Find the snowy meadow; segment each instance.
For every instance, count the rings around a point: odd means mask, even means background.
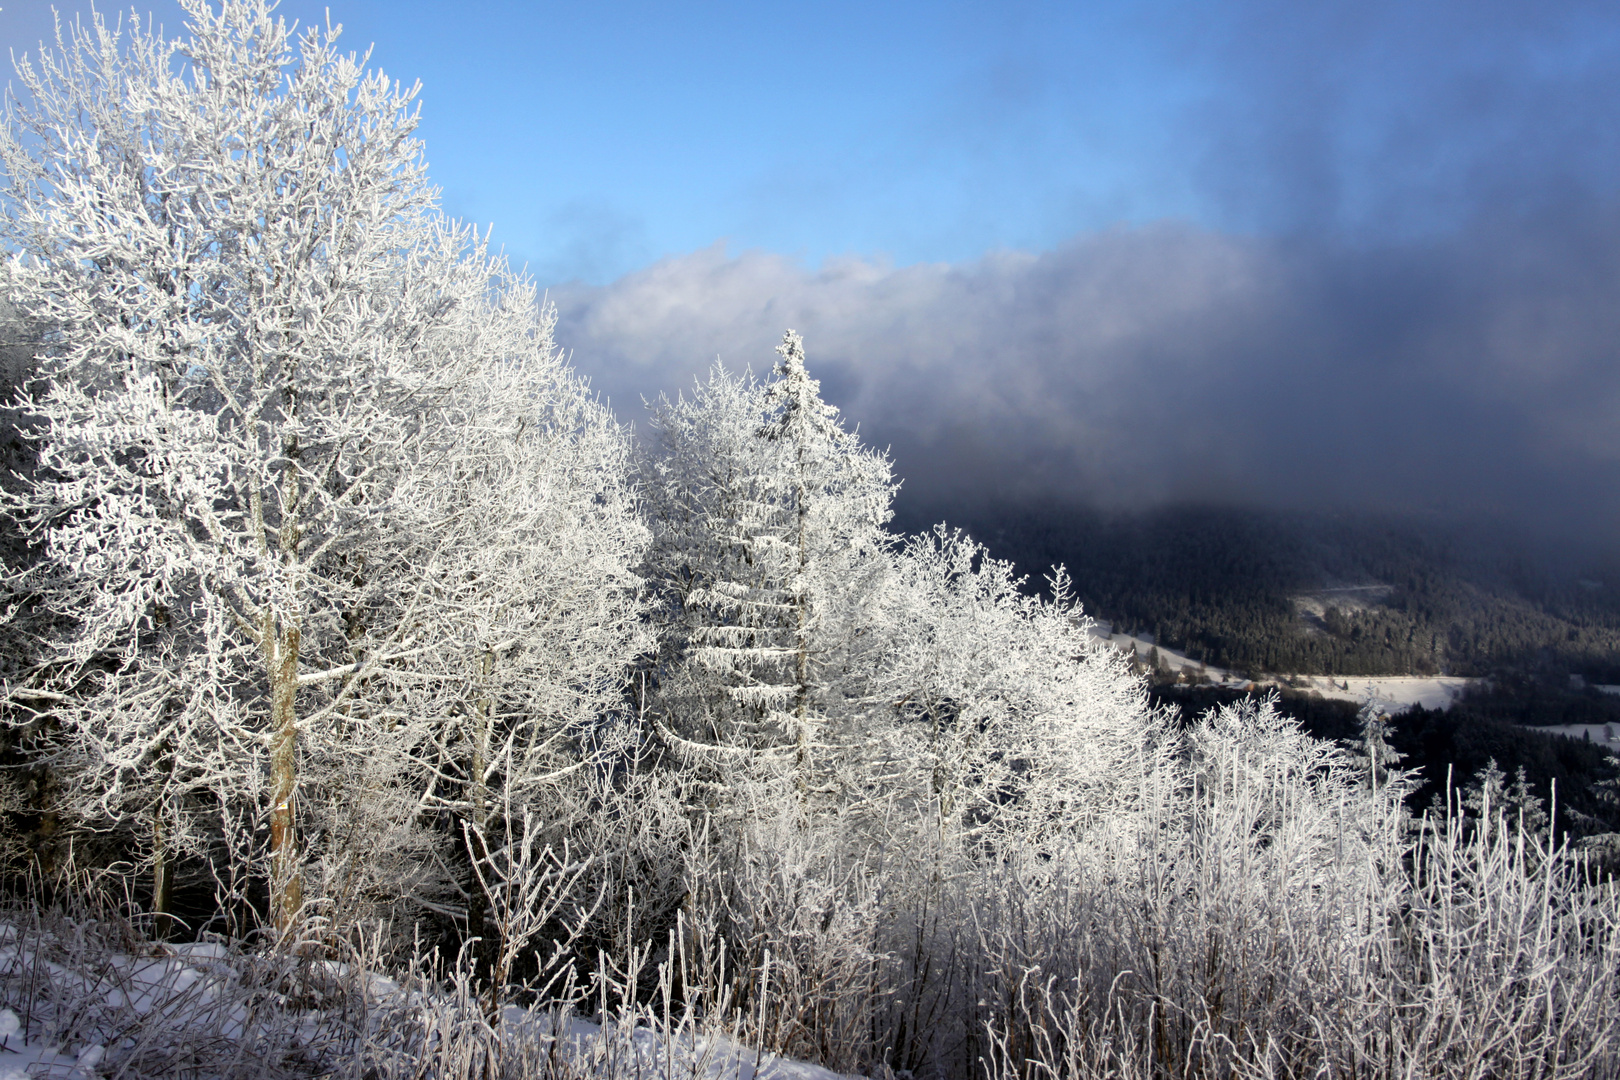
[[[1092,636],[1061,569],[1038,592],[959,531],[902,536],[887,529],[898,480],[826,402],[791,329],[763,377],[719,368],[678,398],[656,402],[633,438],[561,357],[552,310],[479,234],[443,215],[415,139],[416,93],[370,71],[323,29],[292,33],[263,0],[188,0],[186,32],[166,41],[138,23],[64,28],[55,50],[20,63],[0,150],[9,343],[22,358],[17,416],[28,449],[0,495],[14,545],[5,579],[3,836],[8,888],[0,926],[0,1074],[153,1077],[796,1077],[837,1073],[916,1080],[1136,1077],[1576,1077],[1620,1075],[1620,901],[1599,844],[1576,849],[1551,833],[1538,798],[1489,773],[1420,815],[1371,707],[1356,745],[1322,743],[1265,703],[1183,718],[1154,709],[1125,659]]]

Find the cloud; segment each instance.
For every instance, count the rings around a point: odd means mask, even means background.
[[[1620,188],[1620,103],[1611,90],[1620,76],[1620,23],[1613,5],[1599,0],[1432,2],[1380,0],[1302,5],[1273,0],[1243,0],[1237,4],[1186,8],[1152,32],[1174,69],[1206,89],[1192,97],[1173,127],[1198,190],[1220,211],[1211,219],[1271,231],[1330,229],[1383,238],[1447,232],[1482,212],[1547,210],[1575,193],[1608,197]]]
[[[784,327],[804,332],[812,371],[869,442],[890,447],[908,499],[947,506],[993,497],[1073,500],[1132,507],[1192,499],[1303,507],[1486,514],[1562,532],[1616,529],[1620,511],[1620,211],[1589,203],[1531,216],[1478,221],[1443,238],[1372,248],[1334,241],[1242,237],[1174,223],[1086,235],[1048,253],[997,252],[970,262],[897,267],[860,259],[833,260],[814,270],[779,255],[711,248],[657,263],[605,286],[553,290],[561,311],[560,339],[625,420],[639,417],[639,397],[679,389],[715,360],[765,370]]]

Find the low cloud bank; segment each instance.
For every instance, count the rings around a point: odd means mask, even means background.
[[[998,252],[965,264],[896,267],[860,259],[830,261],[817,271],[763,251],[728,254],[721,245],[658,263],[605,286],[552,289],[561,314],[559,339],[624,420],[639,420],[641,397],[681,389],[718,357],[730,367],[767,370],[783,328],[804,333],[813,374],[869,442],[891,447],[907,500],[948,506],[1006,497],[1139,507],[1190,499],[1294,507],[1498,516],[1539,532],[1614,534],[1620,519],[1620,211],[1591,205],[1535,217],[1478,222],[1445,238],[1384,247],[1240,237],[1173,224],[1093,234],[1046,253]]]

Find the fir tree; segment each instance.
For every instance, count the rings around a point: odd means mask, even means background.
[[[777,350],[782,359],[765,385],[718,369],[689,397],[658,404],[651,419],[656,442],[644,467],[648,513],[655,533],[647,570],[658,599],[664,639],[656,674],[661,720],[678,745],[720,766],[726,760],[789,775],[801,807],[829,790],[818,752],[829,748],[827,730],[843,699],[868,607],[862,600],[885,571],[892,540],[883,528],[895,488],[886,456],[861,447],[857,435],[842,428],[836,408],[820,400],[818,382],[808,376],[801,337],[789,330]]]
[[[1398,767],[1404,756],[1397,752],[1387,742],[1393,726],[1392,717],[1369,695],[1358,714],[1359,738],[1349,741],[1352,757],[1367,779],[1368,784],[1376,790],[1386,787],[1393,779],[1399,779]]]

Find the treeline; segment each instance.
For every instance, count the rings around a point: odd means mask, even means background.
[[[1083,508],[1004,504],[952,508],[955,520],[1038,583],[1047,566],[1066,565],[1087,610],[1124,631],[1147,636],[1207,663],[1244,672],[1352,675],[1415,674],[1578,673],[1595,682],[1620,681],[1620,579],[1612,572],[1538,560],[1525,549],[1488,532],[1414,521],[1384,521],[1230,508],[1180,506],[1136,513],[1109,513]],[[899,514],[904,528],[920,528],[944,508],[908,506],[902,497]],[[1388,587],[1369,596],[1321,591],[1370,584]],[[1317,594],[1320,616],[1303,609],[1295,598]]]

